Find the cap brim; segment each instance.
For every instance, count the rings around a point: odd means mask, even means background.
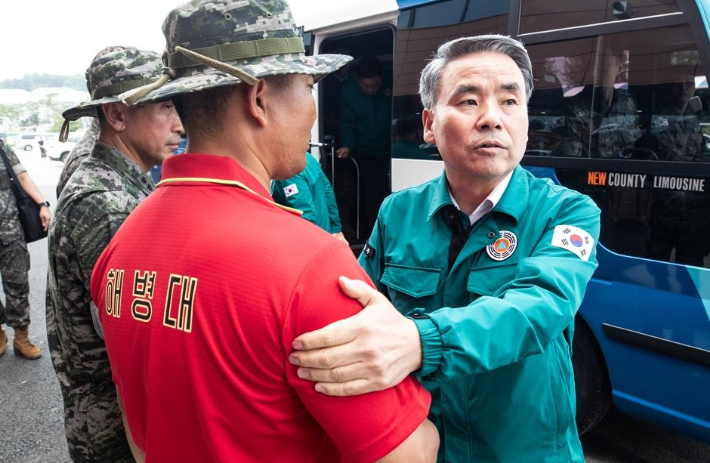
[[[114,103],[123,103],[125,98],[131,94],[147,87],[152,84],[146,84],[146,85],[118,94],[107,96],[99,99],[81,103],[76,106],[66,110],[62,114],[63,118],[68,120],[73,121],[83,117],[97,117],[97,108],[103,104]]]
[[[316,81],[337,70],[352,60],[352,56],[335,54],[324,54],[315,56],[293,55],[284,55],[275,56],[271,59],[262,59],[257,63],[242,63],[238,62],[226,63],[240,69],[257,78],[275,75],[302,74],[316,76]],[[137,100],[134,104],[147,103],[171,98],[178,95],[196,92],[216,87],[240,84],[243,80],[212,67],[200,66],[187,69],[184,74]],[[124,98],[137,91],[137,90],[125,93]]]
[[[87,102],[83,102],[69,109],[65,110],[62,114],[63,118],[68,120],[73,121],[83,117],[97,117],[97,109],[100,105],[115,102],[120,102],[121,100],[118,95],[112,95],[114,96],[105,97],[98,100],[92,100]]]

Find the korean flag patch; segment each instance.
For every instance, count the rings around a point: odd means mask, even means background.
[[[296,184],[295,183],[287,186],[283,188],[285,195],[285,197],[289,197],[294,195],[298,193],[298,189]]]
[[[572,252],[584,261],[588,261],[592,251],[595,242],[591,235],[585,231],[577,227],[569,225],[559,225],[555,227],[552,239],[552,245]]]

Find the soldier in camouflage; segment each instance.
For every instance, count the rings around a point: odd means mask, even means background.
[[[93,148],[95,142],[99,134],[100,125],[97,119],[93,119],[89,129],[85,133],[80,140],[72,149],[65,159],[63,168],[59,178],[56,190],[56,195],[58,199],[62,191],[71,176],[85,158],[89,156]]]
[[[41,194],[12,149],[0,139],[0,150],[12,167],[13,173],[7,171],[4,163],[0,164],[0,270],[6,302],[6,306],[0,302],[0,357],[5,354],[8,337],[2,326],[6,324],[14,329],[15,335],[13,342],[13,347],[15,354],[31,360],[41,357],[41,350],[29,339],[28,328],[30,321],[29,288],[28,273],[30,266],[30,258],[19,220],[15,197],[10,188],[12,175],[32,199],[42,206],[40,210],[41,221],[45,231],[49,225],[51,216],[48,202],[44,201]]]
[[[161,76],[162,64],[157,54],[128,47],[109,47],[98,53],[87,71],[87,81],[93,100],[63,112],[66,120],[73,120],[79,117],[95,117],[99,120],[100,132],[91,152],[69,179],[59,198],[55,217],[49,229],[49,260],[47,298],[47,330],[53,365],[61,386],[64,401],[66,433],[70,456],[74,462],[96,463],[133,462],[124,428],[100,327],[90,295],[90,276],[96,260],[131,211],[153,191],[154,185],[147,172],[178,148],[183,127],[170,99],[131,108],[122,103],[123,93],[154,82]]]

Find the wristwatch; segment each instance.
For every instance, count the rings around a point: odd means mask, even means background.
[[[45,206],[47,207],[51,206],[50,205],[49,201],[45,201],[38,203],[38,206],[40,206],[40,208]]]

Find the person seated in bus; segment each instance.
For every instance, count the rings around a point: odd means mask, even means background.
[[[624,149],[632,147],[636,139],[642,136],[638,126],[637,106],[632,94],[627,90],[615,86],[623,72],[625,60],[624,50],[609,45],[602,56],[598,76],[599,80],[592,85],[587,85],[577,94],[567,99],[564,105],[564,109],[566,125],[562,131],[564,140],[554,148],[551,155],[556,156],[574,157],[619,158]]]
[[[443,176],[392,194],[383,203],[375,228],[358,260],[379,290],[385,293],[402,316],[393,318],[388,301],[363,283],[353,295],[367,308],[350,318],[295,338],[289,361],[299,366],[298,376],[317,382],[315,389],[329,395],[351,395],[388,388],[413,372],[432,393],[430,416],[441,434],[438,462],[584,462],[575,421],[575,388],[570,357],[575,316],[596,266],[596,246],[600,225],[600,210],[589,197],[533,176],[519,165],[525,151],[528,129],[527,103],[533,88],[532,66],[522,43],[502,35],[457,38],[443,45],[421,73],[420,83],[425,141],[436,143],[445,166]]]
[[[307,152],[307,160],[305,169],[290,179],[284,180],[273,180],[271,187],[271,194],[276,203],[302,211],[302,217],[330,233],[339,240],[347,244],[349,244],[343,234],[338,209],[333,190],[318,161],[312,154]]]
[[[698,161],[707,156],[707,152],[704,148],[704,139],[697,113],[702,110],[702,104],[699,98],[695,97],[694,67],[686,66],[678,66],[673,75],[679,80],[659,85],[656,95],[660,103],[658,109],[654,110],[651,122],[652,131],[659,140],[659,156],[661,160],[676,161]]]
[[[710,217],[707,213],[710,208],[710,197],[707,191],[697,191],[679,184],[676,188],[659,186],[653,189],[649,220],[650,236],[648,241],[649,257],[656,259],[701,267],[705,266],[705,258],[710,252]],[[661,85],[657,93],[660,103],[652,118],[652,130],[659,140],[657,151],[659,160],[686,162],[708,160],[697,112],[703,108],[700,101],[695,95],[695,66],[677,66],[672,75],[678,77],[677,81]]]
[[[344,159],[350,156],[356,161],[359,170],[361,222],[361,228],[367,235],[372,230],[380,205],[385,197],[390,192],[389,175],[391,131],[391,77],[384,76],[382,64],[376,56],[368,55],[360,58],[356,70],[356,75],[348,79],[343,85],[340,97],[340,147],[337,151],[337,158]]]
[[[423,128],[420,114],[412,114],[400,118],[396,121],[394,129],[395,135],[395,140],[392,146],[392,158],[420,159],[426,159],[430,160],[434,158],[426,152],[420,149],[420,146],[423,142],[422,134]]]

